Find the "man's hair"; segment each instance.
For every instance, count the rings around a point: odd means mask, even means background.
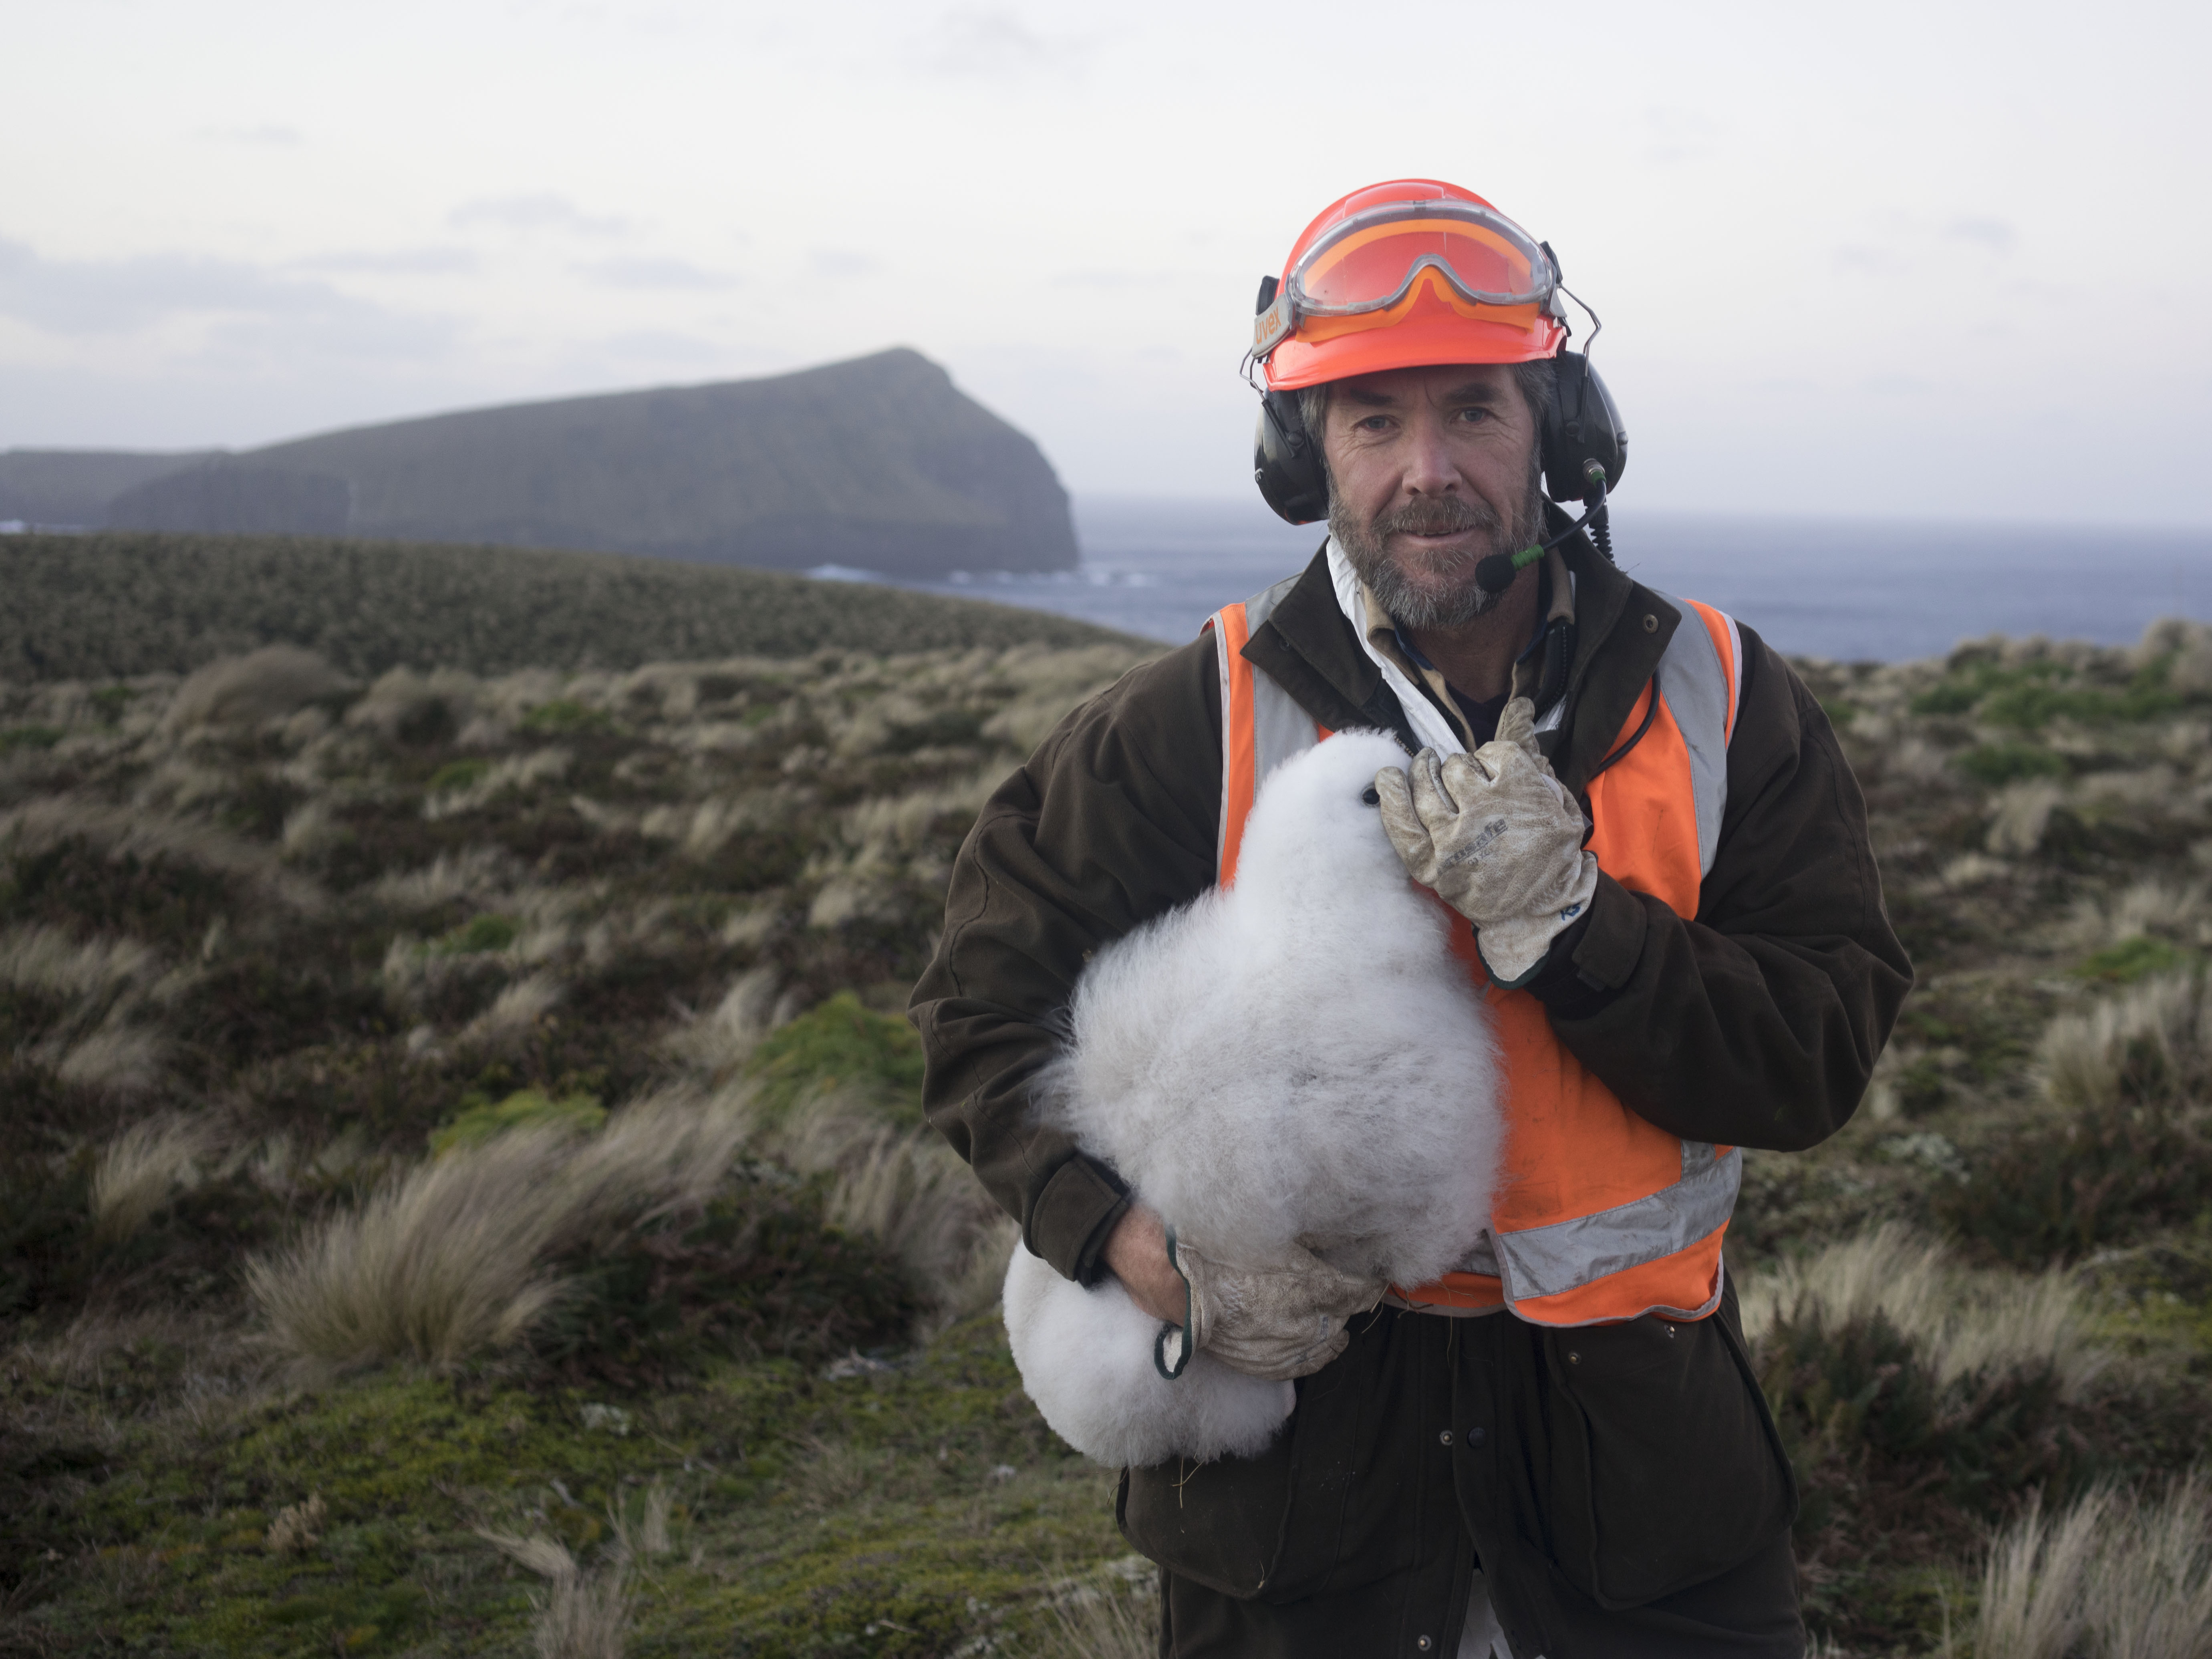
[[[1541,433],[1557,398],[1557,383],[1553,360],[1547,358],[1512,364],[1514,380],[1534,419],[1538,435],[1532,466],[1541,469]],[[1322,442],[1333,382],[1326,382],[1299,389],[1296,394],[1301,422],[1317,445]]]

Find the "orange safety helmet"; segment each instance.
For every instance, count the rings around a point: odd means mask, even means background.
[[[1428,179],[1398,179],[1369,186],[1343,197],[1316,216],[1297,240],[1272,294],[1263,294],[1251,354],[1264,368],[1267,390],[1282,392],[1382,370],[1457,363],[1510,363],[1551,358],[1559,353],[1568,334],[1559,310],[1559,272],[1551,252],[1483,198],[1455,185]]]

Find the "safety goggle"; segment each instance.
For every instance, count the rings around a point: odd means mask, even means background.
[[[1271,306],[1256,318],[1253,356],[1262,360],[1293,332],[1299,317],[1344,318],[1389,310],[1405,301],[1425,271],[1432,270],[1468,305],[1504,307],[1551,301],[1559,275],[1548,252],[1504,216],[1479,204],[1443,198],[1386,203],[1350,216],[1324,233],[1302,257]]]

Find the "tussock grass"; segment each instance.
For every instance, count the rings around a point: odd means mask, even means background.
[[[1741,1309],[1746,1334],[1757,1343],[1784,1320],[1837,1328],[1881,1317],[1919,1353],[1939,1387],[1972,1377],[2050,1371],[2069,1395],[2076,1395],[2109,1365],[2112,1355],[2095,1338],[2092,1310],[2069,1273],[2056,1268],[2034,1276],[1963,1267],[1945,1245],[1918,1237],[1900,1224],[1887,1223],[1800,1260],[1783,1261],[1760,1271],[1742,1291]]]
[[[67,930],[47,924],[0,932],[0,997],[10,991],[28,995],[11,1013],[22,1054],[49,1069],[64,1084],[117,1095],[144,1095],[160,1085],[173,1044],[167,1033],[149,1023],[191,982],[189,974],[165,973],[159,954],[138,941],[116,938],[79,939]]]
[[[0,931],[0,985],[53,995],[69,1000],[81,1015],[101,1007],[119,992],[150,982],[160,968],[158,954],[143,942],[125,938],[78,939],[67,930],[54,926],[35,925]]]
[[[2035,777],[2006,784],[1993,798],[1985,842],[1988,852],[2001,858],[2033,855],[2042,844],[2054,811],[2067,798],[2064,786],[2051,778]]]
[[[310,913],[320,908],[324,896],[313,884],[282,867],[275,849],[252,844],[205,822],[170,817],[85,795],[65,794],[36,799],[0,813],[0,845],[18,857],[48,852],[67,841],[81,838],[111,861],[167,860],[240,880],[259,901]]]
[[[513,1345],[525,1336],[562,1293],[545,1265],[555,1253],[606,1229],[633,1228],[703,1204],[727,1173],[750,1128],[744,1113],[730,1103],[667,1099],[642,1102],[612,1116],[601,1133],[582,1141],[552,1127],[525,1127],[414,1167],[389,1181],[357,1208],[326,1218],[289,1249],[249,1263],[246,1283],[278,1350],[304,1360],[341,1365],[396,1358],[446,1366]]]
[[[541,785],[558,781],[568,774],[574,759],[568,750],[554,747],[501,760],[469,781],[452,790],[427,796],[422,805],[423,817],[433,821],[461,813],[478,811],[505,793],[527,794]]]
[[[366,895],[373,904],[404,914],[424,912],[462,900],[488,909],[500,896],[515,890],[523,881],[523,872],[513,854],[499,846],[477,845],[439,855],[428,866],[390,873],[377,879]]]
[[[544,1591],[533,1594],[532,1648],[541,1659],[621,1659],[630,1621],[630,1598],[624,1561],[618,1559],[598,1574],[584,1571],[566,1544],[540,1533],[521,1535],[480,1528],[476,1534],[505,1556],[546,1581]]]
[[[2152,976],[2083,1012],[2064,1015],[2052,1022],[2038,1052],[2045,1091],[2055,1103],[2072,1109],[2105,1109],[2127,1100],[2198,1099],[2212,1079],[2212,1018],[2208,1018],[2206,982],[2192,972],[2178,972]]]
[[[551,974],[534,972],[502,988],[489,1008],[460,1031],[458,1041],[472,1048],[495,1052],[509,1050],[526,1040],[539,1021],[562,1001],[566,988]]]
[[[225,1137],[221,1126],[202,1118],[167,1114],[131,1126],[100,1151],[94,1166],[89,1194],[94,1237],[111,1244],[134,1236],[176,1192],[198,1184],[205,1163],[223,1146]]]
[[[621,1659],[630,1621],[630,1598],[623,1574],[617,1568],[594,1575],[578,1573],[552,1579],[541,1597],[532,1597],[538,1611],[532,1636],[538,1659]]]
[[[1058,1577],[1047,1586],[1044,1600],[1048,1613],[1042,1652],[1051,1659],[1154,1659],[1159,1650],[1158,1571],[1141,1557],[1130,1556],[1108,1563],[1091,1574]]]
[[[880,1242],[894,1255],[918,1290],[945,1314],[958,1317],[989,1304],[975,1300],[994,1255],[1001,1278],[1010,1246],[1000,1222],[1005,1219],[963,1163],[933,1131],[889,1125],[872,1103],[833,1090],[804,1097],[784,1121],[764,1137],[764,1146],[797,1170],[833,1177],[824,1212],[834,1224]]]
[[[112,1019],[58,1054],[50,1044],[36,1051],[41,1058],[54,1058],[54,1075],[64,1084],[121,1095],[141,1096],[152,1092],[161,1081],[173,1044],[167,1036],[155,1030],[124,1024]]]
[[[0,1596],[29,1595],[36,1629],[94,1647],[125,1618],[185,1649],[277,1655],[335,1648],[414,1581],[437,1597],[437,1620],[379,1626],[394,1650],[486,1642],[526,1652],[534,1618],[488,1551],[356,1549],[367,1516],[464,1533],[483,1516],[424,1492],[398,1431],[370,1483],[327,1449],[371,1443],[333,1414],[421,1389],[440,1447],[487,1436],[481,1491],[520,1477],[544,1493],[514,1531],[563,1541],[578,1583],[634,1571],[638,1646],[695,1639],[702,1606],[760,1648],[1037,1646],[1060,1577],[1037,1568],[1035,1503],[1093,1559],[1117,1553],[1102,1493],[1056,1471],[1049,1436],[1018,1407],[992,1305],[1014,1231],[921,1125],[918,1041],[895,1009],[928,954],[951,858],[988,792],[1072,705],[1144,657],[1140,648],[825,651],[525,667],[437,643],[507,626],[489,612],[432,617],[422,643],[373,663],[318,647],[354,683],[279,713],[173,716],[174,676],[0,686],[0,1331],[10,1334],[7,1408],[37,1420],[57,1394],[83,1404],[0,1473]],[[1729,1258],[1749,1296],[1765,1383],[1807,1494],[1798,1538],[1814,1620],[1834,1653],[1926,1651],[1940,1622],[1929,1577],[1978,1571],[1982,1541],[2037,1486],[2056,1516],[2096,1473],[2136,1480],[2201,1441],[2208,1285],[2193,1221],[2212,1201],[2198,1007],[2178,988],[2212,939],[2212,688],[2190,690],[2187,629],[2133,653],[1980,642],[1938,664],[1803,665],[1866,787],[1889,906],[1922,974],[1862,1121],[1812,1155],[1753,1158]],[[149,1146],[142,1190],[162,1195],[121,1250],[94,1237],[94,1166],[118,1152],[128,1088],[233,1139],[166,1183]],[[328,1617],[277,1627],[296,1568],[252,1547],[271,1519],[204,1515],[210,1460],[274,1505],[319,1491],[331,1513],[312,1570]],[[684,1559],[656,1555],[650,1516],[604,1494],[687,1460]],[[275,1354],[320,1367],[398,1358],[244,1428]],[[720,1112],[726,1146],[667,1158],[638,1124]],[[148,1480],[127,1506],[67,1471],[80,1445]],[[27,1592],[6,1583],[4,1560],[40,1562],[55,1534],[88,1541]],[[528,1161],[526,1097],[574,1119]],[[989,1556],[990,1583],[925,1574]],[[538,1409],[564,1390],[590,1395],[598,1414]],[[246,1254],[263,1277],[250,1300],[228,1290]],[[161,1626],[198,1601],[227,1626]],[[734,1505],[707,1493],[732,1477],[761,1496]],[[1778,1267],[1808,1240],[1853,1249]],[[434,1139],[528,1166],[494,1171]],[[1148,1649],[1149,1598],[1124,1595]],[[878,1615],[924,1634],[861,1636]],[[143,1330],[104,1335],[88,1306]]]
[[[210,726],[256,725],[293,712],[302,705],[344,690],[347,682],[319,655],[294,645],[277,644],[238,657],[220,659],[194,671],[179,686],[168,705],[164,725],[179,733]]]
[[[2212,1480],[2193,1471],[2149,1498],[2100,1486],[2056,1514],[2046,1512],[2038,1497],[1995,1540],[1989,1553],[1972,1640],[1975,1659],[2204,1659],[2212,1654]]]
[[[775,1024],[780,981],[775,968],[763,966],[738,975],[718,1004],[706,1013],[690,1018],[668,1032],[661,1041],[667,1052],[711,1087],[732,1081]]]

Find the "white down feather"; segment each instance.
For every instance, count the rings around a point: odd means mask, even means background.
[[[1429,1281],[1465,1259],[1486,1229],[1502,1142],[1498,1061],[1487,1012],[1447,941],[1450,915],[1409,880],[1365,794],[1377,769],[1405,761],[1395,740],[1376,732],[1334,735],[1268,776],[1249,817],[1233,887],[1210,891],[1099,951],[1075,989],[1067,1049],[1039,1080],[1039,1112],[1119,1172],[1178,1234],[1223,1261],[1262,1265],[1298,1241],[1346,1270],[1409,1285]],[[1296,1404],[1291,1384],[1246,1377],[1200,1353],[1173,1382],[1154,1370],[1152,1346],[1159,1328],[1111,1278],[1086,1291],[1018,1247],[1006,1284],[1005,1317],[1024,1383],[1052,1427],[1079,1451],[1110,1465],[1251,1454],[1265,1445]]]

